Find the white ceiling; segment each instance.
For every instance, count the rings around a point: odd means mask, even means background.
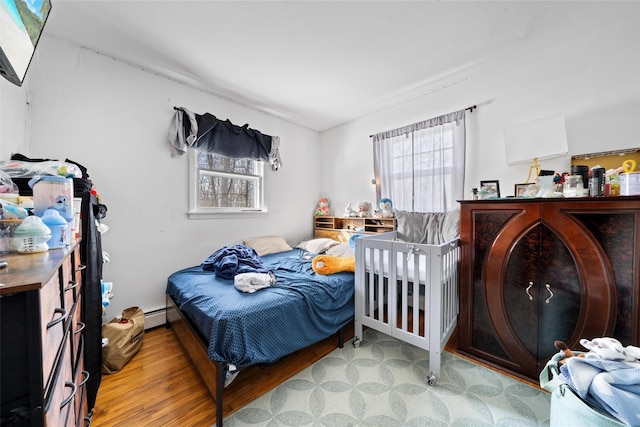
[[[638,3],[605,1],[567,2],[516,1],[187,1],[52,0],[52,9],[45,32],[138,67],[317,131],[322,131],[440,88],[472,73],[474,68],[548,47],[619,22],[638,10]]]

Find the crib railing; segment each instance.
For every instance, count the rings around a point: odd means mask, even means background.
[[[364,325],[429,351],[431,369],[435,376],[439,375],[441,351],[455,327],[459,310],[459,277],[458,273],[459,255],[458,239],[439,245],[408,243],[397,240],[397,231],[356,238],[355,307],[355,332],[356,342],[362,338]]]

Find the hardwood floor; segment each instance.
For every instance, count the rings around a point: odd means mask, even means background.
[[[206,427],[215,425],[215,403],[197,371],[172,330],[162,327],[146,331],[141,350],[122,370],[114,374],[103,376],[95,404],[92,425],[97,427],[154,426]],[[242,371],[229,388],[229,393],[224,396],[224,412],[226,417],[256,398],[267,392],[334,350],[337,345],[337,336],[333,336],[288,356],[277,363],[269,366],[254,366]],[[351,345],[349,341],[353,336],[353,323],[345,329],[345,345]],[[260,375],[254,375],[258,369]]]
[[[145,332],[142,348],[122,370],[110,375],[103,375],[93,413],[92,426],[98,427],[161,426],[212,426],[215,422],[215,405],[206,387],[191,363],[172,330],[161,327]]]

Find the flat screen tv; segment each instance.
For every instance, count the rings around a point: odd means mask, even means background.
[[[28,68],[35,51],[37,44],[51,9],[51,0],[0,0],[0,74],[9,81],[21,87]]]

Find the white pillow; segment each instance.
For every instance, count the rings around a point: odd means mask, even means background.
[[[328,255],[340,257],[345,257],[354,256],[355,252],[351,248],[348,243],[340,243],[332,247],[326,251],[327,256]]]
[[[301,249],[314,253],[319,254],[326,252],[329,249],[341,243],[340,242],[327,238],[318,238],[302,242],[295,247]]]
[[[282,237],[278,236],[263,236],[249,239],[248,239],[243,242],[245,246],[251,247],[256,251],[259,256],[267,255],[273,253],[288,251],[292,249],[288,244]]]

